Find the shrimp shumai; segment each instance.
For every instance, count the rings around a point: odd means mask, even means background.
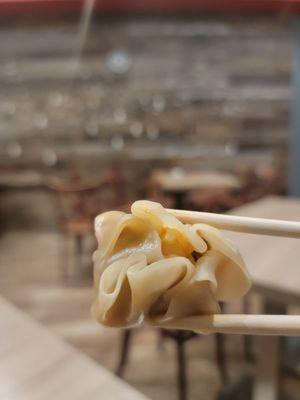
[[[185,327],[189,330],[189,318],[220,313],[220,302],[240,299],[250,288],[250,280],[240,253],[216,228],[205,224],[185,225],[156,202],[140,200],[132,204],[131,214],[118,211],[105,212],[95,219],[95,228],[98,245],[93,257],[94,263],[94,275],[95,297],[92,307],[92,315],[101,324],[114,327],[128,327],[144,322],[151,325],[176,328],[176,323]]]

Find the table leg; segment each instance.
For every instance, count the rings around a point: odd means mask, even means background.
[[[174,208],[177,209],[183,209],[184,207],[184,200],[186,193],[182,192],[176,192],[173,194],[174,200]]]
[[[186,400],[187,398],[187,374],[186,369],[185,348],[185,341],[183,340],[178,340],[177,343],[177,369],[178,367],[177,373],[178,395],[178,399],[181,400]]]
[[[276,336],[259,336],[255,337],[258,353],[256,359],[256,378],[254,383],[253,400],[277,400],[279,397],[279,376],[281,360],[280,356],[281,340],[283,338]],[[267,300],[264,305],[264,312],[267,314],[286,314],[286,309],[285,305],[275,303]]]
[[[215,352],[215,356],[218,366],[221,382],[224,384],[228,382],[228,374],[226,361],[225,350],[225,335],[221,334],[215,334],[215,348],[216,346]]]
[[[276,336],[260,336],[256,338],[257,350],[258,350],[256,366],[256,377],[254,385],[253,396],[253,400],[278,400],[278,393],[279,357],[279,344],[280,338]]]
[[[170,338],[175,341],[177,356],[177,378],[178,396],[178,400],[187,400],[188,396],[187,392],[188,390],[188,384],[186,363],[185,350],[185,343],[191,339],[200,336],[191,331],[169,330],[161,330],[162,336]]]
[[[122,343],[121,344],[121,352],[119,361],[118,365],[116,369],[116,375],[122,378],[128,359],[130,345],[130,341],[132,336],[132,331],[131,329],[127,329],[122,331],[121,335],[122,335],[121,339]]]
[[[251,335],[244,335],[243,340],[244,354],[245,358],[248,362],[252,362],[254,361],[253,342],[252,338],[253,339]],[[251,312],[251,305],[249,299],[249,295],[247,298],[247,295],[243,302],[243,312],[246,314],[250,314]]]

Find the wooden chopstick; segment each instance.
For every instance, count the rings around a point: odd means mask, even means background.
[[[289,221],[247,217],[227,215],[212,213],[191,211],[185,210],[167,209],[167,211],[177,217],[181,222],[190,224],[203,223],[211,225],[219,229],[238,232],[257,234],[295,238],[300,238],[300,222]]]
[[[255,335],[297,336],[300,336],[300,316],[296,315],[263,315],[241,314],[216,314],[209,316],[193,316],[182,319],[167,322],[165,327],[177,329],[187,329],[205,333],[219,333],[232,334]],[[184,210],[166,209],[182,222],[192,224],[199,223],[203,223],[211,225],[219,229],[244,233],[258,234],[296,238],[300,238],[300,222],[246,217]]]
[[[202,333],[217,333],[232,334],[255,335],[297,336],[300,336],[300,316],[296,315],[274,315],[230,314],[214,314],[216,315],[204,316],[193,316],[173,321],[173,322],[168,321],[165,326],[162,323],[161,327],[178,329],[187,329]]]

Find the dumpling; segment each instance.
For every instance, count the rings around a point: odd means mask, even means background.
[[[107,326],[120,327],[132,326],[144,322],[150,325],[175,328],[177,320],[180,328],[190,329],[201,332],[201,324],[195,330],[195,320],[193,326],[189,326],[189,318],[220,313],[219,301],[228,301],[241,298],[250,288],[250,280],[243,261],[238,251],[217,229],[205,224],[188,225],[181,222],[158,203],[147,201],[138,201],[132,204],[131,214],[117,211],[103,213],[96,218],[95,225],[98,248],[94,254],[94,277],[95,297],[92,307],[92,315],[99,322]]]

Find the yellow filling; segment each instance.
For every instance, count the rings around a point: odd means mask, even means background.
[[[175,229],[169,228],[164,228],[160,230],[160,235],[162,246],[162,252],[164,256],[182,256],[187,258],[192,259],[193,247],[181,233]]]

